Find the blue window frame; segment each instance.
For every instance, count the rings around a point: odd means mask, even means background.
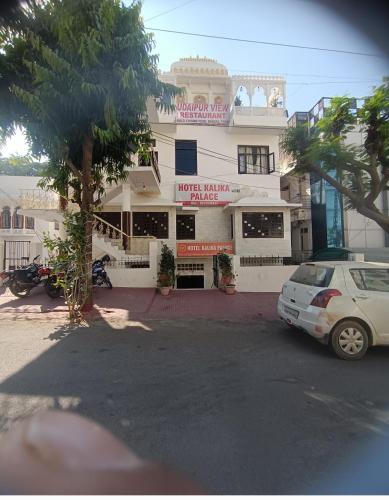
[[[189,140],[175,140],[175,171],[176,175],[197,175],[197,141]]]

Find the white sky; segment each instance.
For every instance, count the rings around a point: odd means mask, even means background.
[[[24,134],[23,134],[22,130],[18,129],[17,133],[12,137],[7,140],[4,146],[0,148],[0,154],[5,157],[8,157],[13,155],[20,156],[24,156],[28,154],[29,148],[25,140]]]

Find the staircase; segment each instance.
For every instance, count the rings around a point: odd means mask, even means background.
[[[115,260],[149,260],[149,247],[150,241],[154,240],[154,237],[132,237],[107,222],[94,214],[93,239],[94,256],[98,258],[104,254],[107,254]]]

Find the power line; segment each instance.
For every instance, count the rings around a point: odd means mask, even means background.
[[[169,13],[181,8],[197,0],[189,0],[189,1],[170,9],[162,12],[145,20],[145,22],[155,19]]]
[[[252,185],[242,184],[241,182],[235,181],[231,181],[223,180],[223,183],[231,185],[238,185],[241,187],[246,187],[250,189],[264,189],[274,191],[278,191],[277,187],[273,188],[272,188],[268,186]],[[206,176],[198,174],[197,173],[196,178],[198,178],[205,179],[220,182],[220,178]],[[158,161],[158,165],[171,170],[175,170],[175,167],[164,164]],[[170,184],[176,184],[176,180],[175,182]],[[229,174],[225,174],[226,177]],[[170,183],[164,183],[165,185]],[[288,207],[288,204],[284,206]]]
[[[259,40],[243,39],[217,35],[212,35],[181,31],[158,28],[144,27],[151,31],[163,32],[167,33],[198,37],[216,39],[239,42],[249,43],[273,46],[311,50],[326,52],[339,53],[351,55],[357,55],[371,57],[384,57],[384,56],[377,54],[353,51],[349,51],[340,49],[333,49],[320,47],[299,45],[282,43],[261,41]]]
[[[231,164],[239,168],[239,163],[236,157],[229,156],[200,146],[197,146],[197,153],[208,157],[223,161],[223,162]],[[159,134],[169,139],[163,141],[160,137],[156,137],[158,141],[173,147],[175,146],[175,138],[162,134],[158,132],[153,132],[153,135]],[[226,174],[221,174],[215,177],[225,177]],[[275,168],[274,172],[279,173],[279,168]],[[262,175],[271,175],[269,174],[259,174]],[[171,139],[171,142],[168,140]],[[208,154],[213,153],[215,154]]]

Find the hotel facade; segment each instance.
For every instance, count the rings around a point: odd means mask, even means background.
[[[148,107],[148,114],[152,129],[153,145],[148,154],[134,157],[134,165],[128,168],[127,181],[108,189],[102,201],[101,211],[97,212],[93,245],[95,256],[109,253],[115,263],[109,271],[115,286],[156,286],[159,256],[162,242],[167,244],[175,253],[177,269],[177,288],[211,288],[218,285],[217,253],[225,252],[231,255],[236,276],[237,289],[249,291],[260,290],[278,291],[292,270],[282,266],[291,255],[291,233],[290,210],[298,205],[282,200],[280,194],[279,149],[279,136],[287,126],[286,97],[286,82],[282,77],[229,75],[226,67],[210,58],[183,58],[172,64],[170,71],[160,74],[160,80],[183,88],[183,94],[177,98],[175,111],[170,113],[158,111],[151,101]]]

